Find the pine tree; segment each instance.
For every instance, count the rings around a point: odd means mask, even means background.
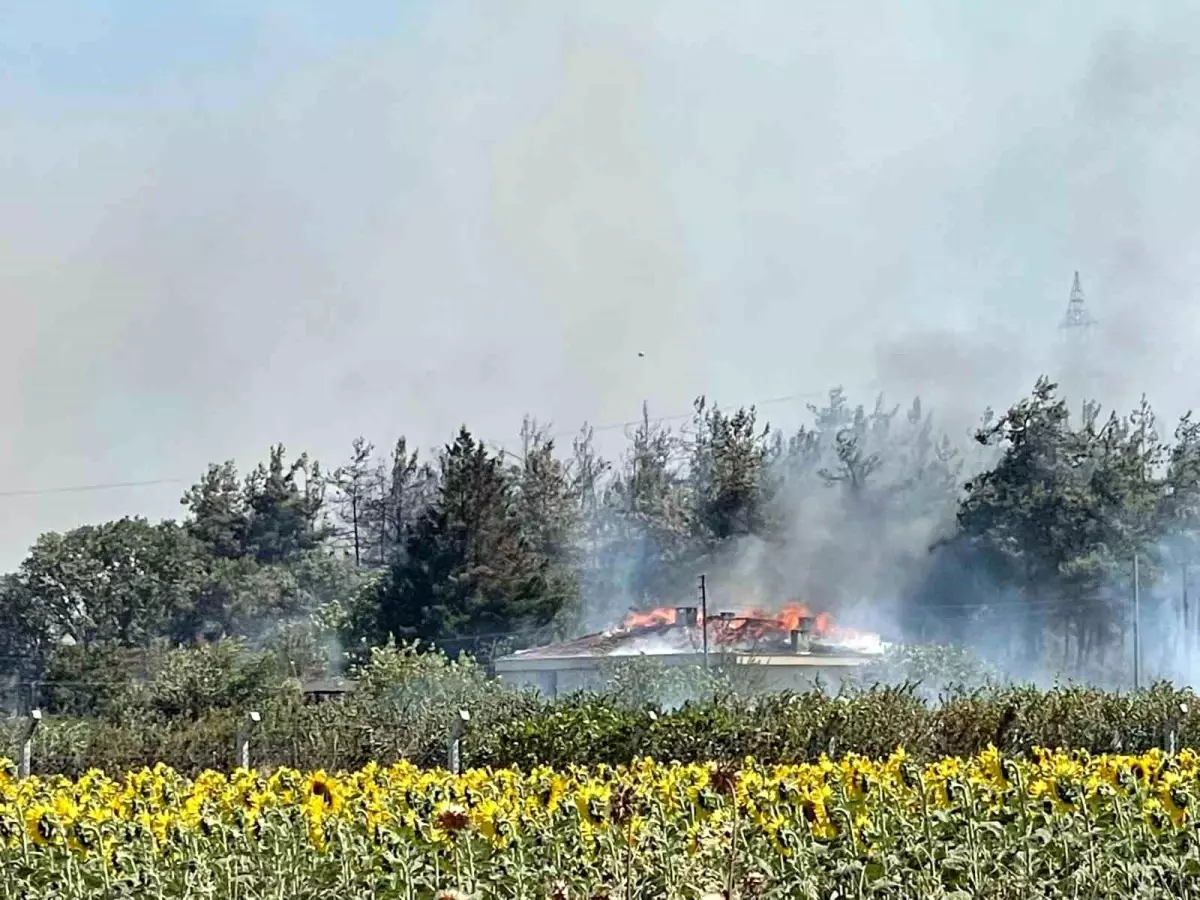
[[[524,537],[514,497],[514,485],[499,456],[492,454],[464,428],[442,452],[438,462],[439,483],[434,501],[426,508],[406,542],[406,556],[392,565],[392,577],[381,594],[380,621],[383,630],[399,638],[445,639],[460,636],[503,633],[545,626],[557,614],[559,601],[547,588],[547,563]]]
[[[303,454],[290,464],[286,463],[283,444],[271,448],[268,463],[259,465],[245,480],[243,488],[245,506],[249,510],[246,544],[260,563],[280,562],[318,547],[329,533],[322,516],[325,482],[318,463],[309,461],[307,454]]]
[[[728,416],[701,397],[695,402],[690,451],[689,481],[693,497],[696,534],[703,543],[716,544],[735,538],[750,536],[767,537],[774,527],[771,516],[775,484],[771,467],[774,449],[769,425],[758,429],[755,408],[740,409]]]
[[[334,505],[342,526],[337,535],[347,541],[352,549],[355,564],[361,566],[365,539],[365,517],[372,498],[372,474],[369,466],[375,447],[360,436],[353,441],[351,459],[344,465],[334,470],[330,478],[330,484],[335,490]]]
[[[424,510],[433,499],[437,484],[437,477],[433,468],[420,460],[419,451],[409,450],[406,438],[400,436],[389,459],[380,463],[374,473],[373,495],[365,511],[365,527],[370,536],[364,555],[367,565],[385,566],[398,562],[403,557],[409,536]]]
[[[208,548],[213,556],[225,559],[236,559],[248,554],[249,513],[244,492],[233,462],[228,461],[220,465],[212,464],[198,483],[190,488],[180,502],[189,508],[190,517],[186,524],[187,531]]]
[[[522,534],[528,546],[544,561],[546,568],[546,589],[559,606],[560,624],[567,626],[567,620],[577,620],[580,595],[580,573],[585,507],[592,499],[585,500],[594,471],[579,478],[572,468],[579,455],[564,461],[556,457],[554,441],[527,416],[522,425],[522,451],[509,471],[514,485],[516,511]],[[584,466],[593,464],[585,459]]]

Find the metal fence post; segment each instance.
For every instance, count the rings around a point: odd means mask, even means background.
[[[1179,716],[1172,715],[1169,721],[1169,728],[1167,738],[1167,754],[1173,756],[1177,753],[1178,734],[1181,717],[1186,717],[1189,709],[1187,703],[1179,703]]]
[[[18,775],[21,779],[30,777],[32,769],[32,752],[33,736],[39,725],[42,717],[41,709],[32,709],[29,715],[29,723],[22,740],[18,765]]]
[[[463,728],[470,719],[469,711],[460,710],[457,717],[452,720],[447,751],[447,767],[450,772],[457,775],[461,773],[461,740]]]
[[[250,754],[249,749],[250,729],[261,723],[261,716],[259,712],[253,711],[248,714],[248,721],[238,729],[236,755],[237,767],[246,770],[250,770]]]

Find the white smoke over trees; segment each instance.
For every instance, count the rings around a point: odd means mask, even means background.
[[[937,458],[944,433],[970,476],[993,463],[963,444],[985,405],[1007,406],[1047,365],[1071,270],[1081,268],[1097,302],[1097,385],[1081,394],[1127,409],[1145,389],[1174,417],[1187,408],[1196,321],[1196,170],[1197,10],[1110,2],[1004,11],[880,3],[812,9],[779,0],[738,7],[698,0],[556,4],[503,0],[341,7],[304,2],[214,10],[191,4],[85,13],[51,0],[13,10],[0,34],[5,61],[0,269],[10,351],[0,361],[0,407],[10,434],[0,448],[5,490],[164,478],[197,471],[211,458],[245,460],[282,434],[330,459],[348,435],[405,429],[410,442],[372,467],[361,563],[382,570],[402,556],[438,485],[411,448],[436,445],[462,420],[503,443],[525,408],[562,421],[624,417],[642,399],[674,413],[699,392],[740,403],[830,381],[874,386],[937,410],[935,434],[863,396],[862,429],[774,418],[772,433],[728,471],[728,493],[690,484],[693,435],[648,433],[630,461],[615,447],[610,478],[593,446],[576,455],[583,534],[568,551],[530,533],[541,552],[580,574],[581,612],[608,621],[626,604],[691,596],[691,575],[710,568],[716,598],[797,596],[875,627],[903,626],[929,578],[966,607],[1029,602],[996,559],[942,552],[929,572],[926,543],[955,533],[949,476],[960,460]],[[0,535],[14,569],[39,532],[178,511],[173,485],[138,491],[7,497]],[[1117,569],[1128,538],[1072,557],[1051,587],[1087,599],[1107,583],[1113,642],[1127,594]],[[1182,605],[1192,526],[1175,521],[1158,554],[1147,548],[1147,579],[1176,579]],[[756,500],[745,500],[758,457],[768,461]],[[1102,491],[1079,473],[1061,481],[1072,490]],[[1086,627],[1073,649],[1101,641]]]
[[[1145,400],[1124,417],[1086,402],[1077,417],[1046,379],[999,416],[984,411],[976,438],[985,456],[973,456],[939,428],[938,416],[921,402],[854,404],[840,388],[809,408],[811,421],[786,434],[761,421],[753,407],[728,411],[702,397],[681,428],[657,422],[646,408],[615,465],[601,459],[586,427],[569,450],[560,450],[547,430],[526,419],[520,454],[495,453],[465,429],[426,467],[399,441],[390,457],[377,459],[364,439],[354,441],[348,463],[327,475],[304,455],[289,464],[280,446],[243,480],[230,464],[211,466],[184,498],[189,511],[181,524],[121,521],[45,537],[0,592],[0,614],[24,635],[6,640],[46,656],[59,636],[145,645],[160,635],[183,641],[240,634],[257,640],[306,622],[347,648],[416,637],[475,652],[616,626],[631,608],[693,605],[697,574],[706,574],[711,610],[773,610],[798,602],[841,623],[905,641],[940,641],[975,647],[1006,672],[1046,678],[1062,675],[1121,683],[1128,668],[1132,560],[1140,558],[1144,674],[1193,679],[1200,625],[1191,569],[1200,558],[1200,426],[1187,414],[1169,444],[1159,436],[1154,412]]]

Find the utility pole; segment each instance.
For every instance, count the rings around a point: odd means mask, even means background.
[[[699,576],[699,588],[702,623],[702,631],[703,665],[706,672],[709,668],[708,616],[707,607],[706,580],[705,573]]]
[[[1133,663],[1134,689],[1139,691],[1140,685],[1141,650],[1140,645],[1140,590],[1139,567],[1139,556],[1135,553],[1133,563]]]

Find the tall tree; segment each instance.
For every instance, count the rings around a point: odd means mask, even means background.
[[[1185,658],[1190,657],[1200,639],[1197,626],[1200,621],[1200,607],[1197,602],[1195,567],[1200,560],[1200,424],[1189,410],[1181,419],[1176,428],[1165,472],[1163,495],[1157,517],[1161,543],[1176,580],[1179,627],[1176,638],[1176,651]]]
[[[772,502],[775,486],[771,465],[774,449],[769,425],[758,428],[755,408],[741,408],[729,416],[702,397],[695,402],[690,451],[689,479],[694,499],[694,521],[701,541],[718,544],[729,539],[754,535],[765,537],[774,528],[771,520]]]
[[[335,469],[331,476],[330,482],[335,491],[334,504],[338,517],[343,524],[340,535],[351,544],[356,565],[362,564],[365,515],[372,498],[372,474],[370,466],[374,447],[361,436],[353,441],[350,461]]]
[[[1041,661],[1043,640],[1049,626],[1060,628],[1066,641],[1075,634],[1077,665],[1124,633],[1132,556],[1140,553],[1149,570],[1156,560],[1153,546],[1155,511],[1161,507],[1162,479],[1158,473],[1165,451],[1155,432],[1152,412],[1145,401],[1126,419],[1113,414],[1101,425],[1096,405],[1086,404],[1080,427],[1072,428],[1066,402],[1055,395],[1055,385],[1041,378],[1031,397],[1020,402],[978,435],[979,442],[1004,448],[997,465],[970,481],[958,513],[959,536],[988,560],[998,583],[1014,589],[1025,604],[1019,618],[1025,623],[1024,642],[1031,660]]]
[[[424,512],[408,539],[405,558],[393,564],[391,580],[384,586],[380,600],[380,621],[384,631],[398,637],[442,638],[514,631],[548,624],[558,612],[559,598],[547,591],[546,562],[522,535],[512,481],[500,458],[492,454],[464,428],[438,458],[439,485],[434,501]]]
[[[604,501],[599,568],[608,576],[593,588],[599,595],[620,599],[621,605],[653,606],[670,605],[690,581],[697,548],[693,538],[692,511],[694,507],[689,495],[686,473],[686,451],[677,435],[651,419],[644,403],[641,421],[629,436],[630,446],[607,486]]]
[[[366,509],[367,528],[371,536],[366,557],[368,564],[375,566],[385,566],[396,562],[403,557],[408,538],[426,506],[433,500],[437,479],[436,473],[431,466],[421,461],[418,450],[410,450],[406,438],[400,437],[393,448],[390,458],[380,462],[375,471],[376,493]]]
[[[1040,662],[1046,618],[1043,599],[1048,586],[1055,585],[1064,556],[1063,538],[1071,522],[1078,519],[1078,497],[1068,490],[1069,469],[1077,462],[1070,450],[1069,415],[1066,402],[1055,396],[1055,384],[1041,378],[1030,397],[1018,403],[976,437],[981,445],[1003,445],[1004,453],[996,467],[969,481],[957,516],[960,534],[988,563],[1000,583],[1015,588],[1026,605],[1015,617],[1024,624],[1023,641],[1028,662]]]
[[[1,575],[0,580],[0,673],[29,679],[35,676],[54,647],[54,637],[47,605],[39,603],[33,596],[25,583],[16,575]]]
[[[286,462],[284,445],[271,447],[268,463],[259,465],[246,479],[243,490],[248,512],[247,545],[260,563],[275,563],[317,547],[328,534],[323,514],[325,480],[317,463],[303,454],[291,463]]]
[[[190,488],[180,502],[189,508],[190,516],[185,525],[188,532],[206,546],[212,555],[226,559],[236,559],[248,553],[249,511],[246,502],[246,497],[233,462],[229,461],[222,464],[212,464],[198,483]]]
[[[546,563],[546,592],[557,599],[561,617],[578,619],[579,585],[584,518],[587,506],[594,500],[589,494],[590,473],[580,476],[572,468],[579,455],[564,460],[556,457],[554,440],[533,420],[526,416],[522,424],[521,453],[509,470],[514,487],[516,512],[522,535],[530,548]]]
[[[66,637],[81,645],[108,640],[127,646],[148,644],[152,639],[167,632],[174,617],[187,607],[198,575],[194,541],[172,521],[153,526],[143,519],[126,518],[96,526],[86,526],[64,533],[42,534],[21,566],[17,576],[22,595],[30,606],[28,614],[38,624],[46,640],[53,641]]]

